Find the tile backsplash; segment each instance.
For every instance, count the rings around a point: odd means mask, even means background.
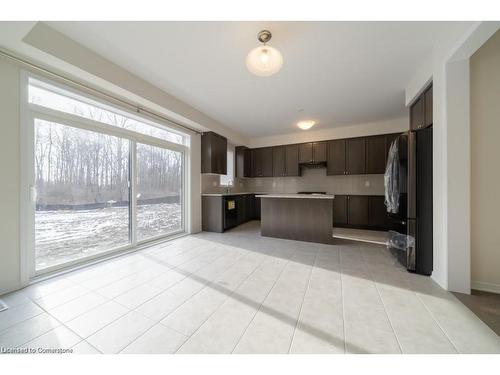
[[[231,189],[232,192],[261,192],[284,193],[296,193],[300,191],[324,191],[328,193],[335,194],[368,195],[384,195],[384,175],[350,175],[326,176],[326,168],[303,168],[301,177],[248,178],[244,179],[236,179],[234,188]],[[202,193],[221,193],[225,191],[225,187],[219,187],[219,176],[215,175],[202,175]]]
[[[202,174],[201,177],[202,193],[224,193],[227,187],[219,185],[220,177],[219,175],[211,174]],[[247,192],[245,182],[250,179],[242,179],[236,178],[234,182],[234,186],[230,188],[232,192]]]

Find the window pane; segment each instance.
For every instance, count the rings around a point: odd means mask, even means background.
[[[109,125],[129,130],[137,133],[151,136],[160,139],[180,144],[185,144],[185,136],[165,129],[158,125],[158,127],[145,123],[119,113],[110,109],[105,109],[104,105],[88,104],[89,100],[78,100],[68,96],[60,94],[39,86],[49,86],[34,79],[30,79],[29,92],[29,102],[63,112],[68,113]]]
[[[225,175],[220,175],[220,185],[225,186],[233,186],[234,184],[234,153],[233,149],[228,149],[227,154],[227,174]]]
[[[142,144],[137,144],[137,237],[139,241],[158,236],[183,229],[181,193],[182,186],[183,164],[182,153],[158,147]]]
[[[129,141],[121,138],[36,119],[35,124],[35,177],[37,193],[35,219],[35,254],[37,270],[107,251],[130,243],[129,226]]]

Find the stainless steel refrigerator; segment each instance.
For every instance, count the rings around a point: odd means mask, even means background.
[[[391,230],[407,236],[415,240],[413,246],[391,247],[392,252],[409,271],[425,275],[431,275],[433,268],[433,166],[432,143],[432,126],[414,131],[410,131],[399,136],[394,142],[398,142],[398,152],[399,166],[397,174],[391,177],[398,180],[399,188],[399,207],[397,211],[388,213]]]

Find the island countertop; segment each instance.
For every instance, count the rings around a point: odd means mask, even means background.
[[[259,193],[251,192],[231,192],[229,193],[203,193],[200,195],[204,196],[223,197],[233,196],[242,195],[263,195],[267,193],[257,192]]]
[[[265,198],[288,198],[307,199],[334,199],[335,196],[331,194],[267,194],[265,195],[256,195],[256,197]]]

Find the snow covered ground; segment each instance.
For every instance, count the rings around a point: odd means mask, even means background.
[[[73,210],[41,211],[36,211],[35,218],[35,233],[36,269],[41,269],[73,260],[82,258],[129,244],[129,214],[128,207],[110,207],[101,209],[72,211]],[[137,213],[138,220],[137,235],[139,241],[156,236],[181,229],[182,225],[181,204],[162,203],[138,206]]]

